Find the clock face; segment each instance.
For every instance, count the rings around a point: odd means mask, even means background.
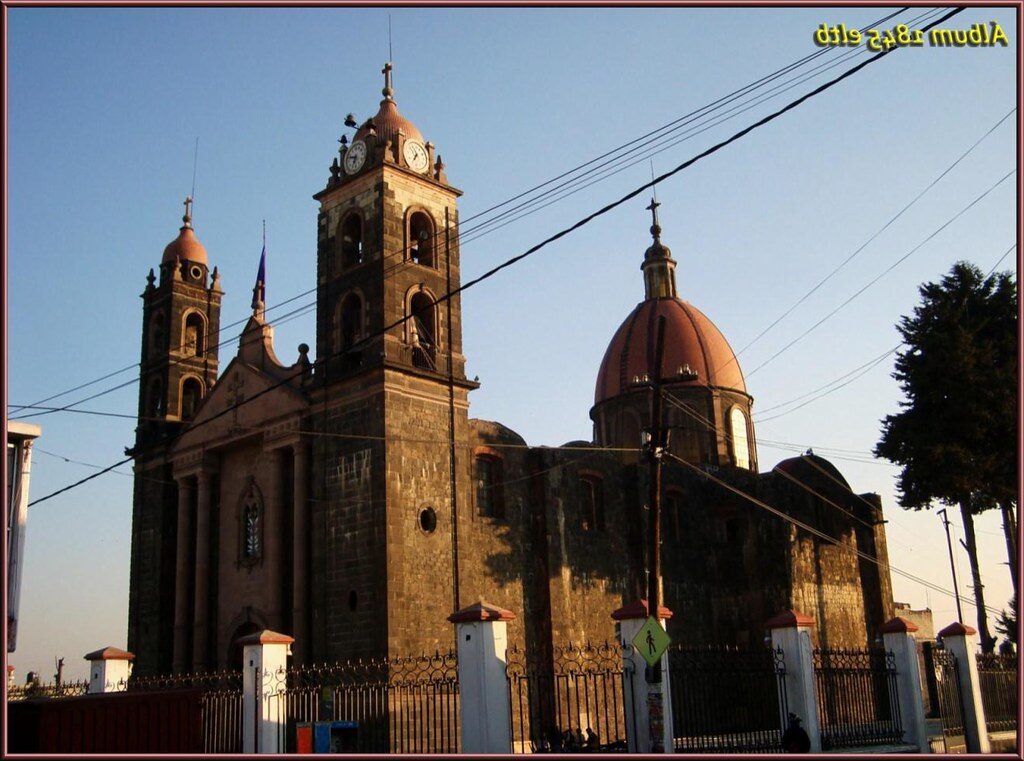
[[[407,164],[413,171],[422,172],[427,169],[429,161],[425,147],[419,141],[413,140],[406,140],[404,144],[403,153]]]
[[[344,163],[345,171],[349,174],[353,174],[359,171],[365,162],[367,151],[365,143],[361,140],[357,140],[351,146],[345,154]]]

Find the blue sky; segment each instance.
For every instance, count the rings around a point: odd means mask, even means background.
[[[223,277],[223,325],[246,317],[266,218],[268,239],[267,303],[271,306],[314,287],[316,203],[348,111],[363,119],[376,111],[392,16],[396,103],[443,155],[450,181],[462,189],[463,278],[475,276],[651,178],[647,160],[476,240],[467,234],[469,217],[817,51],[811,36],[821,22],[863,27],[890,12],[885,9],[15,9],[8,9],[8,401],[26,405],[138,362],[144,278],[180,225],[181,200],[191,190],[195,139],[199,140],[194,228]],[[990,49],[902,49],[658,187],[664,238],[678,262],[679,293],[711,317],[738,351],[863,243],[1016,105],[1016,12],[989,8],[966,10],[945,26],[999,21],[1012,44]],[[463,296],[466,371],[484,384],[471,397],[471,415],[506,423],[535,445],[591,437],[589,414],[598,366],[614,330],[643,295],[639,264],[649,240],[646,193]],[[896,222],[789,316],[738,356],[758,412],[817,389],[878,357],[899,342],[893,325],[918,302],[917,287],[966,257],[987,272],[1017,239],[1017,173],[817,329],[762,367],[774,354],[887,268],[1018,165],[1013,115]],[[126,467],[31,509],[18,650],[10,660],[20,677],[31,668],[50,675],[54,655],[66,655],[69,673],[85,673],[84,652],[106,645],[125,646],[132,480]],[[876,491],[885,499],[891,564],[951,588],[942,526],[934,513],[905,513],[895,503],[893,466],[869,460],[881,418],[899,408],[890,357],[848,385],[800,409],[756,425],[761,470],[809,446],[834,460],[857,491]],[[44,428],[33,463],[32,496],[39,497],[92,472],[117,460],[134,437],[132,420],[60,412],[29,417]],[[861,55],[653,156],[660,174],[856,62]],[[978,521],[988,605],[1002,608],[1011,592],[998,518],[988,514]],[[953,600],[894,575],[895,599],[933,608],[938,627],[955,619]],[[300,342],[315,343],[312,313],[276,325],[276,353],[290,363]],[[129,386],[81,405],[82,409],[134,414],[137,388]],[[136,377],[129,372],[57,400],[66,403]],[[966,555],[958,553],[961,590],[968,575]],[[1014,269],[1016,248],[1000,266]],[[221,348],[222,368],[234,351]]]

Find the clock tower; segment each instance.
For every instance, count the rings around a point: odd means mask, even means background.
[[[469,391],[478,385],[465,379],[459,297],[444,298],[459,285],[458,213],[455,202],[462,192],[449,184],[441,157],[415,126],[397,111],[390,63],[383,68],[385,85],[377,114],[360,125],[350,116],[345,125],[358,127],[350,143],[344,136],[325,188],[313,197],[319,202],[317,266],[317,369],[313,408],[315,427],[312,575],[327,582],[312,589],[314,659],[403,654],[450,647],[452,632],[445,620],[457,604],[457,507],[468,498],[467,416]]]

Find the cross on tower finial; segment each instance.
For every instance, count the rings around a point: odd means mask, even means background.
[[[394,92],[392,84],[391,72],[393,68],[391,62],[386,62],[382,70],[385,78],[385,86],[382,91],[382,93],[388,101],[392,98]]]
[[[191,209],[193,201],[192,196],[186,196],[184,201],[185,213],[182,219],[185,227],[191,227],[191,218],[192,220]]]
[[[646,208],[652,212],[652,225],[650,229],[652,236],[656,241],[660,239],[661,228],[659,224],[657,209],[661,204],[654,198],[652,198],[651,204]]]

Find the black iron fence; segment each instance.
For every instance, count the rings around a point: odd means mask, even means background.
[[[964,744],[964,729],[962,696],[959,685],[958,664],[957,660],[951,652],[935,648],[932,653],[934,667],[933,671],[935,690],[944,739],[947,751]]]
[[[356,722],[356,753],[459,753],[461,734],[457,658],[454,652],[427,656],[361,660],[297,667],[264,674],[262,678],[263,701],[277,701],[276,710],[286,724],[287,749],[292,751],[296,723],[333,720]]]
[[[673,646],[668,651],[675,752],[737,753],[742,752],[780,752],[784,718],[788,712],[785,682],[785,660],[781,647],[773,650],[766,648],[744,649],[729,647],[688,648]]]
[[[12,702],[36,698],[60,698],[75,697],[87,694],[89,682],[85,680],[45,684],[34,681],[18,685],[8,685],[7,696],[7,701]]]
[[[201,691],[201,709],[204,753],[242,753],[242,708],[243,704],[242,673],[238,671],[217,672],[191,673],[161,676],[131,677],[123,687],[129,692],[148,692],[170,690],[197,689]]]
[[[818,698],[818,711],[823,750],[901,743],[903,735],[897,690],[895,660],[892,652],[879,649],[864,650],[815,648],[813,652],[814,672]]]
[[[1018,701],[1019,692],[1017,683],[1018,669],[1016,656],[1006,656],[992,653],[977,655],[977,666],[983,707],[988,731],[1012,731],[1017,729]]]
[[[625,752],[627,733],[634,731],[624,706],[624,691],[631,689],[631,674],[625,671],[621,648],[617,642],[606,642],[597,646],[576,646],[571,644],[554,648],[551,663],[536,663],[529,661],[525,652],[515,647],[508,650],[506,672],[510,697],[512,749],[514,753],[545,752]]]

